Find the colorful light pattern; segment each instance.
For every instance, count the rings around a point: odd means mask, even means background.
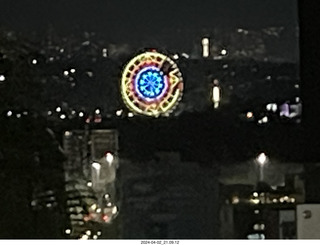
[[[163,73],[158,68],[154,67],[146,67],[139,72],[136,78],[135,85],[136,83],[136,89],[142,97],[152,99],[157,98],[164,91],[165,85]]]
[[[156,117],[162,115],[167,117],[177,105],[182,96],[183,86],[182,74],[174,61],[167,56],[157,52],[153,51],[151,52],[144,52],[131,59],[124,69],[121,81],[121,93],[126,106],[133,112],[139,114]]]

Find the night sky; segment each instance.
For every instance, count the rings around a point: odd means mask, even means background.
[[[243,1],[223,0],[179,1],[165,0],[161,1],[149,0],[132,1],[126,0],[115,1],[97,0],[93,1],[87,0],[58,0],[54,1],[42,0],[0,0],[1,9],[0,20],[1,26],[27,34],[34,31],[40,34],[47,31],[49,26],[59,33],[66,34],[88,31],[97,32],[101,35],[117,41],[140,40],[155,35],[160,31],[166,36],[166,30],[195,30],[203,28],[240,28],[254,29],[273,26],[294,26],[297,22],[297,6],[296,1],[288,0],[274,1],[241,0]]]

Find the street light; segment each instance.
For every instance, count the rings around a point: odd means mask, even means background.
[[[259,178],[260,176],[259,180],[262,181],[263,181],[264,177],[264,173],[263,170],[264,166],[266,163],[268,159],[268,158],[265,153],[261,152],[263,153],[261,153],[256,157],[256,161],[258,162],[260,170],[260,174]]]

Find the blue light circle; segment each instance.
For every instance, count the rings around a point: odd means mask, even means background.
[[[139,72],[136,78],[136,88],[138,93],[143,97],[149,99],[154,99],[160,96],[165,89],[165,79],[163,74],[158,68],[154,67],[146,67]]]

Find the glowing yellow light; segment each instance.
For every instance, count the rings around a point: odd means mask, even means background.
[[[116,214],[118,210],[117,207],[118,206],[114,206],[112,209],[112,214]]]
[[[259,204],[260,200],[255,198],[256,199],[250,199],[250,202],[254,204]]]
[[[88,240],[89,238],[89,236],[87,235],[82,235],[80,239],[81,240]]]
[[[221,98],[221,92],[219,87],[218,86],[214,86],[212,92],[212,101],[215,103],[219,103]]]
[[[203,57],[208,57],[209,55],[209,39],[207,38],[203,38],[202,40],[202,44],[203,48],[202,53]]]
[[[238,204],[240,201],[238,196],[233,196],[232,200],[232,204]]]
[[[251,112],[247,112],[246,116],[248,119],[253,117],[253,113]]]

